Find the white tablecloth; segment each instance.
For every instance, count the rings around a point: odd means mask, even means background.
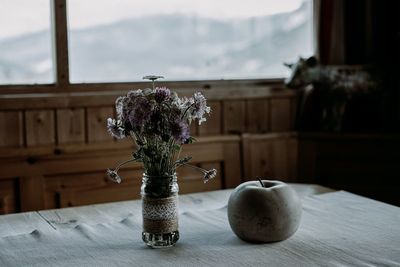
[[[237,238],[231,230],[227,221],[226,204],[230,191],[220,191],[188,195],[181,197],[180,231],[181,237],[177,245],[173,248],[159,250],[147,248],[141,240],[141,218],[140,201],[133,201],[51,211],[45,211],[38,213],[48,227],[43,225],[28,233],[7,234],[3,232],[0,241],[0,266],[400,266],[400,208],[341,191],[303,197],[303,214],[301,224],[297,232],[289,239],[281,242],[266,244],[252,244],[244,242]],[[13,221],[13,216],[0,216],[0,227],[12,227],[6,222]]]

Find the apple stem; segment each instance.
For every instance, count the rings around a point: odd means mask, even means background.
[[[260,183],[262,187],[265,187],[262,181],[258,176],[257,178]]]

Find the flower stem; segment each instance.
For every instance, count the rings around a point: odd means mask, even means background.
[[[262,187],[265,187],[261,179],[259,178],[261,177],[257,177],[257,178],[260,183]]]
[[[184,166],[192,167],[190,168],[196,169],[204,173],[208,172],[204,169],[200,167],[193,165],[185,163],[181,164]]]
[[[133,162],[137,160],[134,159],[129,159],[131,160],[127,160],[119,164],[114,170],[115,172],[119,172],[117,171],[124,165],[130,162]]]

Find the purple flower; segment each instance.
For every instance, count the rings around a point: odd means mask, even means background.
[[[157,103],[160,103],[166,100],[170,97],[171,93],[169,89],[165,87],[160,87],[162,88],[157,87],[155,90],[154,97]]]
[[[121,121],[116,121],[115,119],[109,118],[107,120],[107,128],[110,134],[114,137],[118,139],[121,139],[126,137],[125,132],[121,124]]]
[[[153,81],[152,88],[149,88],[129,91],[126,96],[118,97],[115,104],[117,119],[107,119],[107,126],[108,130],[115,138],[122,138],[130,135],[137,145],[137,149],[133,154],[133,159],[127,161],[118,165],[115,169],[107,169],[107,176],[112,180],[116,182],[121,182],[121,178],[118,174],[119,168],[128,162],[135,161],[143,163],[145,171],[150,173],[159,174],[169,173],[175,170],[178,166],[185,165],[188,160],[180,162],[175,162],[176,156],[175,152],[185,143],[191,143],[192,139],[190,136],[190,125],[194,120],[198,120],[199,124],[205,120],[204,116],[211,111],[207,105],[205,97],[199,91],[189,98],[185,97],[179,98],[176,93],[165,87],[155,87],[154,82],[158,77],[153,76],[145,78]],[[194,167],[204,174],[204,183],[216,176],[216,170],[214,169],[208,171],[199,167]],[[158,164],[161,162],[165,162],[165,164]]]
[[[171,127],[171,131],[172,135],[177,142],[182,144],[190,137],[189,130],[189,125],[182,121],[176,121],[172,123]]]
[[[130,111],[128,115],[130,123],[131,123],[132,127],[138,129],[138,128],[142,128],[146,122],[150,119],[154,107],[148,99],[144,97],[139,97],[135,99],[134,104],[131,111]]]
[[[196,92],[193,97],[194,101],[193,107],[194,107],[192,115],[193,117],[194,118],[199,120],[199,125],[204,121],[207,119],[203,118],[203,117],[205,113],[210,113],[210,107],[207,106],[206,98],[199,92]]]

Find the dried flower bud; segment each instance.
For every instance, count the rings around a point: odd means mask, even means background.
[[[157,103],[160,103],[166,100],[170,97],[171,93],[169,89],[165,87],[157,87],[154,91],[154,97]]]
[[[208,183],[208,181],[216,176],[217,172],[217,170],[215,169],[210,169],[212,170],[205,171],[203,180],[205,184],[207,181]]]
[[[158,80],[156,79],[164,78],[163,76],[151,75],[146,75],[148,76],[144,76],[143,79],[145,79],[153,81]]]
[[[118,139],[126,138],[124,130],[121,124],[121,122],[111,118],[108,118],[107,121],[107,127],[110,134],[114,137]]]
[[[111,169],[107,169],[106,173],[109,179],[114,182],[121,183],[122,179],[121,178],[116,171]]]

